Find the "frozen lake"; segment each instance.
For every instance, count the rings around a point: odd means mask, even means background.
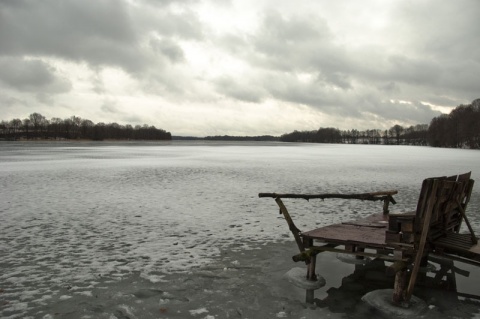
[[[268,266],[278,275],[286,269],[303,266],[289,261],[295,250],[281,254],[282,247],[289,247],[293,241],[273,199],[258,199],[259,192],[320,193],[332,192],[347,193],[397,189],[399,193],[392,211],[414,210],[422,180],[427,177],[449,175],[471,171],[476,182],[468,211],[474,230],[480,235],[480,152],[473,150],[443,149],[403,146],[202,142],[173,141],[162,143],[14,143],[0,142],[0,318],[227,318],[267,318],[269,314],[260,306],[256,316],[246,298],[228,313],[228,300],[241,298],[220,289],[219,295],[183,304],[176,299],[191,300],[203,290],[216,292],[215,288],[201,288],[197,273],[208,271],[212,276],[206,287],[213,281],[228,278],[237,280],[235,285],[257,284],[260,279],[247,270],[263,259],[254,256],[257,251],[276,252],[279,265]],[[307,202],[299,200],[289,206],[299,229],[311,228],[312,219],[318,226],[359,217],[381,209],[381,204],[332,200]],[[307,318],[335,314],[322,308],[313,309],[303,306],[295,311],[271,309],[273,317]],[[458,282],[470,293],[480,295],[479,271],[469,268],[473,275]],[[173,285],[187,287],[179,278],[190,278],[198,285],[176,298],[167,298]],[[230,267],[244,273],[245,280],[224,272]],[[284,309],[295,303],[297,293],[285,302]],[[265,304],[274,305],[276,301],[264,300]],[[217,270],[225,276],[216,279]],[[212,310],[225,309],[223,315]],[[285,283],[278,283],[277,292]],[[227,259],[223,252],[231,253]]]

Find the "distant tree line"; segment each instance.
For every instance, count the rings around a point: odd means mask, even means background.
[[[222,136],[207,136],[203,138],[204,140],[225,141],[279,141],[279,137],[271,136],[272,135],[252,136],[236,136],[224,135]]]
[[[13,119],[9,121],[4,120],[0,122],[0,139],[9,140],[28,139],[26,140],[37,139],[77,139],[100,140],[110,139],[125,140],[171,140],[171,133],[165,131],[145,124],[143,126],[121,125],[117,123],[93,123],[92,121],[75,116],[71,116],[70,118],[62,119],[55,117],[49,120],[39,113],[31,113],[28,118],[22,119]]]
[[[383,144],[406,145],[427,145],[427,137],[428,125],[424,124],[404,128],[398,124],[387,130],[372,129],[361,131],[355,129],[351,130],[341,130],[334,128],[320,128],[319,130],[307,131],[295,131],[291,133],[284,134],[280,137],[280,141],[289,142],[329,143],[356,144]]]
[[[480,99],[476,99],[471,104],[458,106],[448,114],[443,114],[432,119],[430,125],[424,124],[412,126],[406,128],[399,125],[394,125],[390,129],[386,130],[373,129],[361,131],[355,130],[341,130],[334,128],[321,128],[317,130],[309,131],[296,131],[280,136],[280,141],[289,142],[330,143],[360,144],[427,145],[435,147],[465,148],[480,149]]]

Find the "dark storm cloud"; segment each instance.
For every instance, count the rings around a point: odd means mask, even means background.
[[[6,84],[11,88],[22,91],[33,91],[31,92],[41,91],[44,93],[64,93],[70,91],[72,87],[70,81],[56,74],[56,70],[48,64],[40,60],[27,60],[19,58],[0,57],[0,81]]]

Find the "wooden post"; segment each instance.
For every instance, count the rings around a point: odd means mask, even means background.
[[[388,197],[384,199],[383,212],[384,216],[385,215],[389,213],[389,208],[390,198]]]
[[[298,247],[301,252],[305,252],[305,248],[302,242],[299,233],[300,235],[300,230],[296,227],[288,212],[287,208],[279,197],[278,196],[275,200],[280,209],[280,210],[284,217],[288,225],[290,230],[292,233],[294,237]]]
[[[306,292],[306,303],[311,304],[315,303],[314,302],[314,290],[312,289],[307,289]]]
[[[307,267],[307,277],[306,275],[307,280],[311,281],[315,281],[317,280],[316,271],[316,253],[311,256],[310,262]],[[314,300],[314,289],[307,289],[306,292],[306,303],[313,304]],[[311,239],[306,239],[305,237],[304,241],[304,245],[307,249],[313,245],[313,240]]]
[[[405,292],[406,284],[407,272],[406,268],[404,268],[398,271],[397,271],[395,275],[394,288],[392,299],[392,302],[397,305],[399,305],[405,301]]]

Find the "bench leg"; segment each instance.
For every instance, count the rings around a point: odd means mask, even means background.
[[[307,279],[311,281],[316,281],[317,277],[315,273],[316,263],[316,256],[312,256],[311,259],[309,266],[308,264],[307,273]],[[306,303],[313,304],[314,302],[314,289],[307,289],[306,292]]]

